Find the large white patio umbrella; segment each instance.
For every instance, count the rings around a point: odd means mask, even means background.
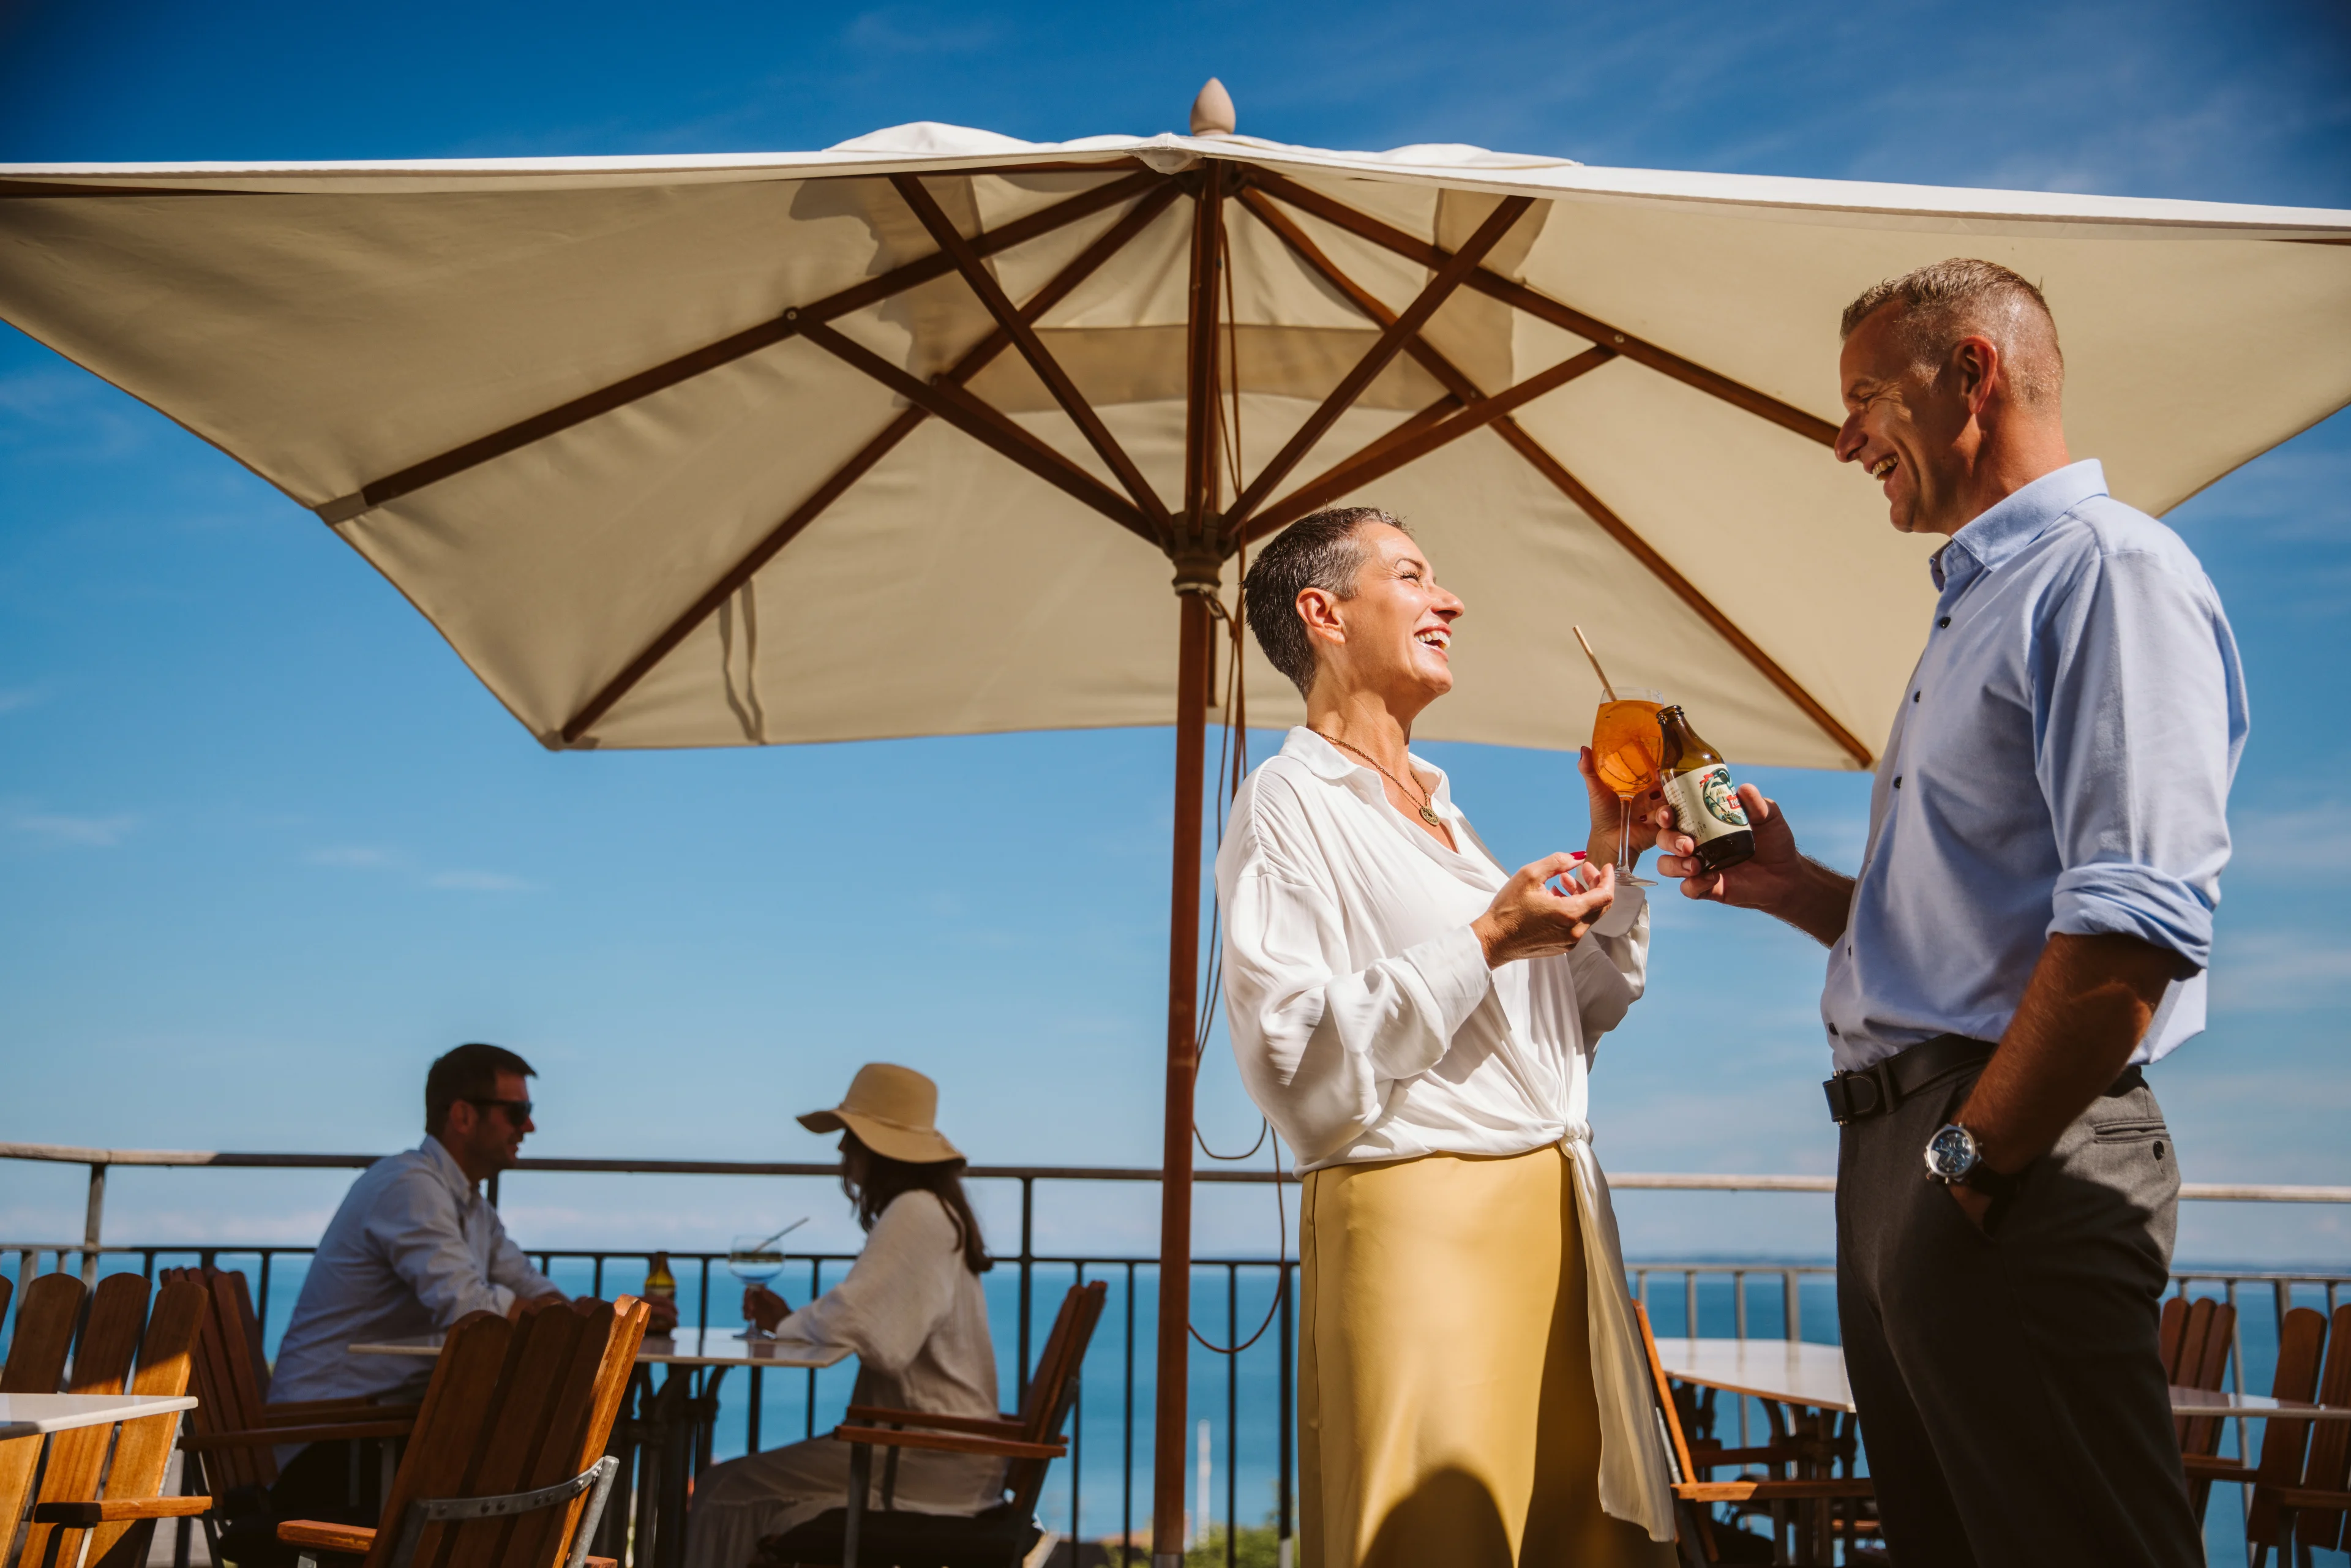
[[[2043,282],[2064,331],[2070,435],[2126,499],[2158,513],[2351,399],[2351,213],[1581,167],[1455,145],[1338,153],[1233,135],[1230,102],[1212,82],[1188,134],[1037,144],[936,124],[896,128],[809,155],[0,168],[0,316],[213,442],[315,513],[404,592],[527,728],[551,748],[721,746],[1100,726],[1177,725],[1155,1515],[1158,1558],[1180,1552],[1204,726],[1217,699],[1212,615],[1231,604],[1236,552],[1321,505],[1359,499],[1406,516],[1470,609],[1455,656],[1462,689],[1429,713],[1420,737],[1562,748],[1583,738],[1597,693],[1568,624],[1590,627],[1623,679],[1670,692],[1739,762],[1867,768],[1923,634],[1923,543],[1890,533],[1875,486],[1833,461],[1838,311],[1867,283],[1954,253],[1990,257]],[[1286,724],[1301,712],[1287,684],[1251,663],[1256,719]]]

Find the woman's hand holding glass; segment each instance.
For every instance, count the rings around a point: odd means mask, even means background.
[[[743,1300],[743,1312],[747,1322],[755,1324],[762,1333],[771,1333],[789,1314],[791,1310],[784,1298],[762,1285],[750,1285],[746,1288]]]
[[[1576,854],[1561,852],[1527,865],[1512,875],[1495,896],[1487,912],[1471,924],[1490,968],[1520,959],[1564,953],[1574,946],[1614,903],[1615,884],[1614,866],[1594,863]]]

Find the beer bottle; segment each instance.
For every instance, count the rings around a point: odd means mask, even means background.
[[[1659,775],[1665,799],[1674,810],[1676,827],[1696,841],[1695,856],[1705,872],[1717,873],[1750,859],[1754,852],[1753,834],[1723,758],[1691,728],[1680,706],[1670,706],[1658,711],[1663,747]]]
[[[648,1270],[641,1294],[644,1299],[667,1301],[675,1305],[676,1284],[666,1252],[655,1252],[650,1259]]]

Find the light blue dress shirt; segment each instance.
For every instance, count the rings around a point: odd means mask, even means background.
[[[276,1363],[268,1397],[277,1402],[369,1396],[423,1385],[433,1363],[410,1356],[350,1354],[350,1344],[438,1333],[476,1309],[503,1313],[516,1301],[559,1292],[507,1237],[497,1214],[436,1138],[427,1136],[417,1149],[378,1160],[354,1182],[313,1255]]]
[[[2111,497],[2095,460],[2063,467],[2014,493],[1959,529],[1931,561],[1940,595],[1930,632],[1876,771],[1868,838],[1845,935],[1832,947],[1821,1009],[1838,1070],[1856,1070],[1940,1033],[2001,1039],[2050,934],[2123,934],[2177,953],[2180,970],[2132,1061],[2153,1061],[2202,1029],[2213,917],[2231,844],[2224,807],[2249,726],[2239,654],[2215,589],[2185,543],[2165,525]]]

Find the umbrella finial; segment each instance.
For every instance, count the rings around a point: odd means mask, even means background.
[[[1217,136],[1232,134],[1236,131],[1237,117],[1231,96],[1218,78],[1211,78],[1199,92],[1191,110],[1190,120],[1191,133],[1196,136]]]

